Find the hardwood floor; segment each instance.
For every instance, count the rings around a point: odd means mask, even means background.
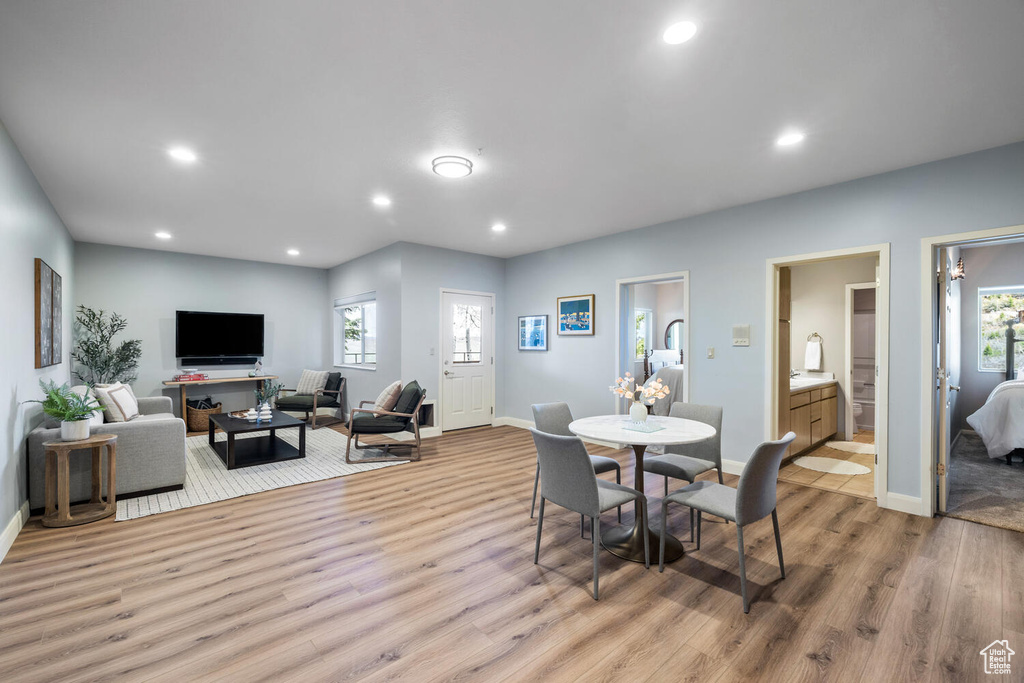
[[[528,515],[536,455],[528,432],[505,426],[464,431],[424,442],[422,462],[321,482],[302,485],[127,522],[106,520],[82,527],[49,530],[32,519],[0,566],[0,680],[4,681],[389,680],[702,681],[964,681],[985,679],[979,650],[998,637],[1024,648],[1024,535],[949,518],[925,519],[877,508],[872,501],[784,482],[779,484],[779,510],[788,579],[780,580],[770,519],[745,529],[753,604],[747,616],[740,605],[735,526],[706,520],[702,548],[667,566],[663,573],[601,553],[601,601],[590,598],[591,544],[579,537],[578,516],[551,505],[545,520],[540,565],[532,564],[535,525]],[[626,482],[632,469],[632,452],[591,449],[620,459]],[[671,528],[687,542],[687,513],[680,509],[670,519]],[[657,497],[662,481],[652,476],[648,494]]]

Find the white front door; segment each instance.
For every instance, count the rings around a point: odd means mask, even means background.
[[[493,412],[492,379],[493,375],[493,297],[484,295],[444,292],[442,296],[442,430],[450,430],[492,424]]]

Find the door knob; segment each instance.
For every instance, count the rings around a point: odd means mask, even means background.
[[[452,373],[447,370],[445,370],[444,373],[445,376],[448,376],[452,374]]]

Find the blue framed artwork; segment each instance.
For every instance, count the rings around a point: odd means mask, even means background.
[[[548,340],[547,336],[548,324],[548,315],[537,315],[519,316],[518,321],[519,351],[548,351]]]
[[[557,298],[558,324],[557,335],[594,335],[594,326],[595,294],[578,296],[562,297]]]

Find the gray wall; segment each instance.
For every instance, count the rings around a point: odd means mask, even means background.
[[[4,529],[27,498],[25,456],[25,436],[42,419],[39,405],[21,403],[26,400],[42,398],[38,383],[40,379],[51,379],[61,384],[69,379],[68,354],[71,342],[72,312],[76,280],[73,261],[74,244],[68,232],[4,127],[0,122],[0,270],[4,277],[4,290],[0,305],[0,394],[3,398],[3,418],[0,422],[0,532]],[[34,369],[34,258],[41,258],[62,277],[63,309],[63,360],[60,364],[42,369]]]
[[[861,257],[791,267],[792,302],[791,321],[791,368],[799,370],[804,369],[807,338],[816,331],[823,339],[823,364],[821,370],[833,374],[840,382],[838,394],[838,434],[844,434],[846,426],[846,406],[848,399],[843,388],[846,357],[846,341],[845,284],[874,282],[876,257]]]
[[[1024,223],[1024,144],[1016,144],[820,189],[513,258],[506,266],[507,322],[524,313],[554,313],[556,296],[594,293],[596,297],[595,337],[552,337],[549,353],[516,353],[513,339],[505,339],[505,414],[529,420],[531,403],[567,399],[578,416],[612,412],[616,406],[608,389],[615,372],[615,279],[680,270],[691,272],[691,400],[725,406],[723,445],[725,457],[743,461],[764,437],[765,391],[765,259],[887,242],[891,243],[891,309],[889,491],[916,497],[920,494],[920,371],[920,257],[921,237]],[[731,324],[748,323],[753,327],[750,348],[735,348],[730,345]],[[716,359],[705,359],[705,348],[716,347]]]
[[[961,253],[964,260],[966,277],[961,282],[960,331],[961,337],[960,392],[959,401],[954,417],[954,436],[957,429],[971,429],[965,419],[981,407],[992,390],[1005,379],[1004,372],[982,372],[978,370],[979,338],[978,301],[978,289],[983,287],[1014,286],[1024,285],[1024,243],[999,246],[964,248]]]
[[[75,254],[76,288],[74,303],[119,313],[129,320],[124,338],[142,339],[142,355],[138,377],[133,387],[138,395],[171,395],[177,411],[178,391],[161,384],[179,372],[181,365],[175,356],[175,310],[193,310],[265,314],[265,354],[263,358],[265,374],[279,375],[286,387],[294,388],[303,368],[323,368],[324,350],[328,343],[327,270],[78,242]],[[189,391],[189,397],[210,394],[229,411],[253,406],[252,384],[197,386]],[[212,377],[246,375],[252,366],[213,366],[200,368]]]

